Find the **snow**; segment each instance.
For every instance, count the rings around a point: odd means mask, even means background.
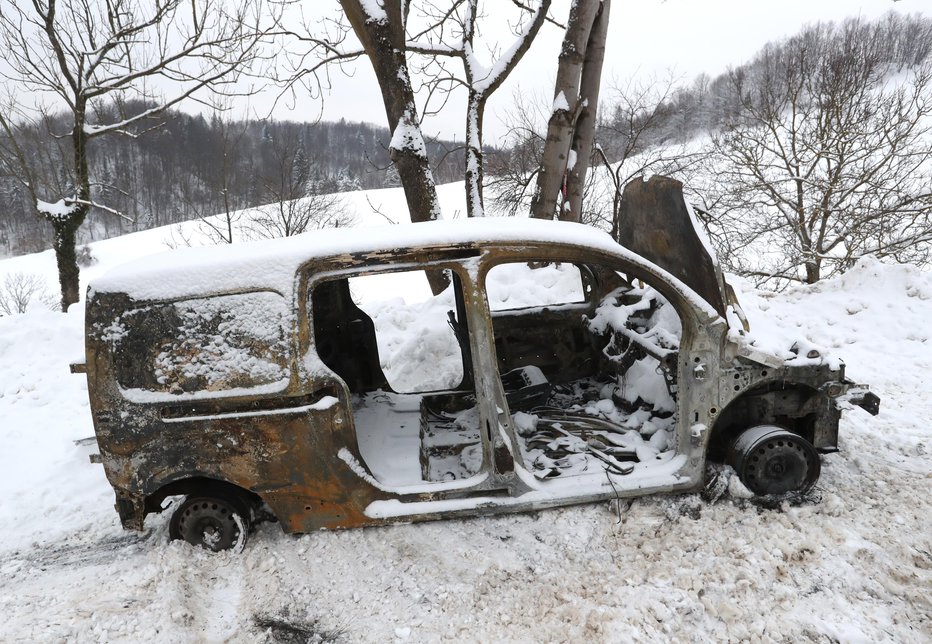
[[[525,263],[508,263],[497,265],[490,269],[486,277],[486,291],[489,301],[489,306],[492,311],[498,311],[579,302],[583,302],[585,298],[579,269],[573,264],[552,264],[531,268]]]
[[[448,323],[447,312],[456,309],[452,287],[436,296],[431,295],[425,271],[410,272],[349,278],[351,292],[362,300],[358,304],[372,319],[375,325],[378,348],[382,369],[392,389],[399,392],[428,391],[432,389],[453,389],[461,383],[463,376],[463,356],[458,342]],[[431,369],[423,368],[426,363]]]
[[[569,111],[569,105],[566,98],[565,93],[561,90],[554,99],[552,108],[552,112],[555,113],[561,111]]]
[[[844,414],[840,428],[841,453],[826,455],[815,500],[771,510],[750,505],[733,476],[722,499],[711,505],[692,495],[649,497],[522,514],[285,537],[277,524],[262,524],[242,553],[211,554],[167,539],[167,517],[149,516],[144,533],[123,532],[113,508],[113,495],[100,466],[87,462],[94,449],[72,442],[93,435],[83,376],[70,374],[67,364],[82,354],[83,312],[80,304],[67,314],[36,311],[0,319],[0,595],[0,641],[274,641],[275,632],[256,625],[267,617],[320,633],[340,632],[348,642],[419,641],[761,641],[928,642],[931,629],[928,596],[932,575],[932,407],[928,375],[932,370],[932,274],[865,258],[843,277],[778,293],[759,292],[740,280],[736,285],[757,346],[785,354],[800,337],[830,359],[844,359],[849,377],[870,385],[883,398],[879,417],[856,410]],[[95,277],[126,260],[157,252],[169,234],[165,228],[96,243],[91,247],[99,262],[81,278]],[[151,287],[124,274],[105,283],[160,293],[185,289],[172,281],[210,268],[212,258],[230,262],[236,251],[210,250],[203,265],[185,251],[152,262],[168,285]],[[54,261],[50,252],[0,261],[0,276],[16,271],[42,274],[54,285]],[[352,235],[313,234],[315,248],[331,251],[338,242],[364,248],[370,233]],[[269,281],[260,269],[271,265],[271,254],[240,246],[252,273],[239,281]],[[396,216],[405,208],[400,190],[368,192],[374,204]],[[446,214],[463,210],[462,184],[439,187]],[[605,235],[558,228],[577,243],[608,244]],[[310,238],[284,244],[286,256],[305,253]],[[393,243],[410,235],[394,226],[376,233]],[[458,234],[442,225],[423,237],[436,240]],[[372,511],[400,513],[396,502]],[[352,201],[364,212],[364,192]]]
[[[427,156],[426,148],[419,125],[414,120],[409,112],[405,111],[404,115],[399,120],[393,134],[390,142],[389,149],[401,151],[407,150],[412,152],[417,156],[423,158]]]
[[[369,18],[367,20],[380,23],[385,23],[388,19],[388,17],[384,7],[384,0],[361,0],[360,3],[363,10]]]
[[[59,219],[66,219],[74,213],[77,207],[75,202],[66,203],[64,199],[61,199],[53,203],[38,200],[36,204],[36,210],[46,216]]]
[[[416,225],[373,226],[365,229],[351,228],[328,229],[284,239],[195,249],[183,248],[147,257],[121,266],[92,281],[91,286],[96,292],[124,292],[138,300],[173,299],[202,294],[205,288],[227,291],[258,290],[274,290],[290,296],[294,276],[299,266],[308,260],[385,249],[514,239],[517,235],[529,241],[557,241],[624,254],[644,264],[630,253],[626,253],[603,232],[580,224],[509,218],[487,218],[480,220],[469,220],[426,222]]]
[[[287,380],[288,374],[283,361],[266,355],[257,348],[280,345],[279,350],[287,355],[287,343],[283,341],[286,313],[282,306],[282,297],[271,293],[250,293],[176,302],[170,305],[181,321],[176,337],[169,338],[151,365],[151,370],[162,390],[181,393],[179,382],[185,380],[197,380],[202,384],[193,389],[215,391],[232,388],[231,383],[241,380],[261,385]],[[223,320],[214,329],[212,322],[218,318]]]

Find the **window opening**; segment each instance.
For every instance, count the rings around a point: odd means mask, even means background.
[[[481,473],[483,462],[479,414],[474,390],[465,303],[460,278],[451,271],[450,287],[435,296],[430,290],[425,271],[415,270],[352,277],[321,283],[312,292],[312,312],[316,350],[321,360],[347,382],[350,391],[357,443],[366,466],[382,484],[399,487],[467,480]]]
[[[492,267],[486,275],[486,289],[490,310],[497,311],[523,309],[539,307],[550,307],[584,302],[586,298],[582,275],[580,268],[571,263],[531,262],[513,262],[499,264]]]

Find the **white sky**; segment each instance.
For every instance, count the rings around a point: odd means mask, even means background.
[[[761,0],[614,0],[611,12],[610,32],[603,75],[603,99],[609,94],[613,79],[624,81],[632,77],[673,74],[687,81],[703,72],[713,76],[747,60],[767,42],[792,35],[805,24],[856,16],[873,19],[889,11],[932,14],[932,3],[926,0],[783,0],[776,2]],[[493,143],[506,132],[502,119],[519,94],[522,99],[550,103],[562,31],[551,25],[545,25],[537,40],[505,84],[490,99],[486,114],[486,142]],[[335,74],[333,90],[325,97],[321,115],[326,120],[366,121],[386,126],[382,103],[369,62],[364,59],[353,65],[354,75],[351,79]],[[442,116],[425,121],[425,132],[463,140],[463,96],[449,102]],[[501,44],[511,42],[500,5],[508,0],[486,0],[482,4],[488,16],[480,25],[488,39],[499,35]],[[296,107],[283,102],[276,108],[275,118],[309,121],[321,114],[321,104],[302,100]],[[551,15],[565,23],[569,0],[555,0]],[[335,10],[336,0],[314,0],[314,9],[322,14]]]

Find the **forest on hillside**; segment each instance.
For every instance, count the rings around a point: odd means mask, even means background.
[[[292,121],[231,119],[221,112],[207,117],[173,110],[145,123],[134,136],[107,136],[95,141],[90,151],[91,175],[97,178],[95,199],[121,213],[125,218],[94,208],[82,233],[83,243],[177,222],[303,196],[400,185],[388,154],[389,129],[368,123],[332,122],[297,123]],[[0,177],[0,256],[37,252],[51,246],[52,227],[35,215],[27,194],[13,176]],[[63,120],[52,116],[44,121],[44,130],[31,132],[32,150],[43,158],[43,164],[51,174],[69,152],[56,134],[67,130]],[[438,181],[447,182],[462,179],[463,151],[452,141],[428,140],[427,147]],[[107,106],[130,114],[144,110],[144,105]]]

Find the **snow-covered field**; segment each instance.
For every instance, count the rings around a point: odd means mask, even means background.
[[[773,295],[744,287],[742,300],[756,337],[766,344],[801,335],[847,361],[849,377],[870,384],[883,400],[878,418],[856,409],[842,418],[840,453],[825,457],[816,502],[771,511],[732,497],[708,505],[696,495],[646,498],[521,515],[285,537],[276,524],[263,524],[242,554],[211,554],[168,539],[165,517],[150,516],[144,534],[123,532],[113,509],[113,497],[100,466],[88,463],[89,448],[73,442],[93,434],[83,377],[69,374],[68,363],[82,356],[82,307],[65,314],[36,311],[0,321],[0,641],[240,642],[337,640],[342,641],[757,641],[932,642],[932,379],[932,274],[866,260],[842,278]],[[128,258],[164,249],[167,231],[155,230],[93,244],[99,263],[84,272],[89,278]],[[54,285],[54,262],[50,253],[0,261],[0,278],[13,271],[42,274]],[[404,202],[397,190],[368,193],[384,212],[400,213]],[[462,209],[462,183],[440,188],[446,214]],[[359,193],[350,206],[366,212],[365,196]]]

